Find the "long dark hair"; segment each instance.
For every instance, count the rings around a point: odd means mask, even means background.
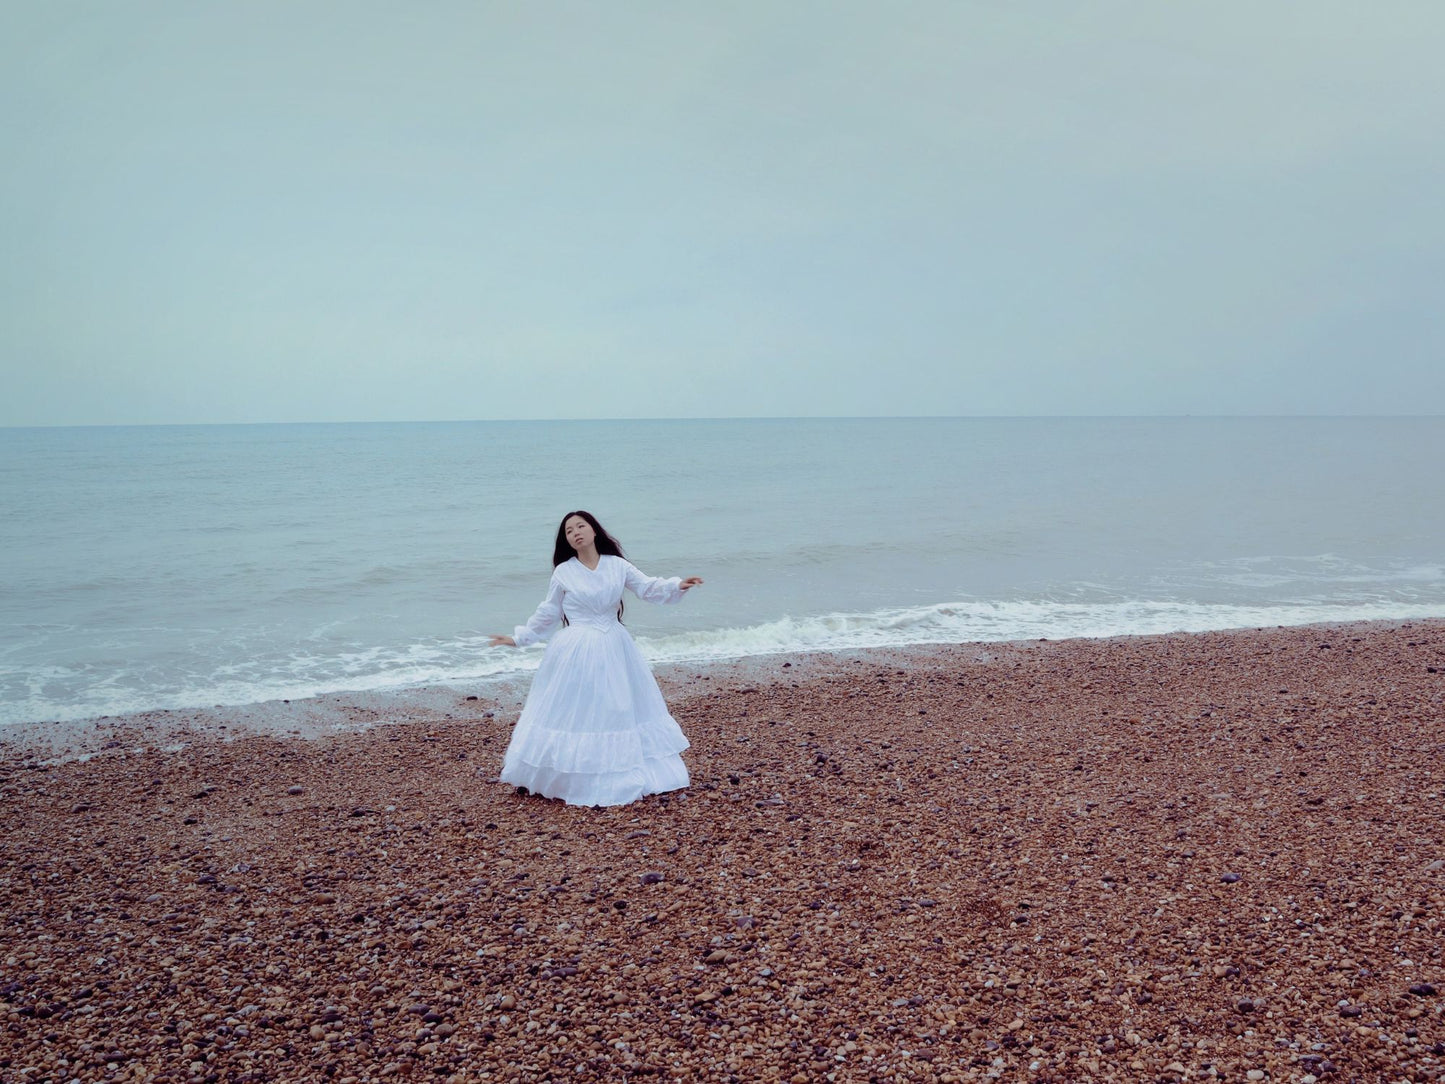
[[[595,536],[594,544],[599,554],[626,558],[619,543],[613,538],[593,515],[587,511],[577,510],[563,516],[558,528],[554,547],[553,562],[554,569],[576,555],[566,537],[565,527],[568,520],[574,516],[582,518],[593,528]]]
[[[577,510],[565,514],[560,521],[554,546],[553,563],[554,568],[566,562],[576,555],[565,535],[565,528],[568,520],[575,516],[583,518],[591,527],[595,533],[594,545],[600,555],[610,555],[625,559],[625,555],[620,544],[614,539],[591,513],[583,510]],[[619,600],[618,609],[618,620],[621,621],[625,605]],[[568,624],[564,614],[563,619],[564,626]]]

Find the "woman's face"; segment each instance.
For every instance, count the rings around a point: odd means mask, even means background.
[[[595,541],[595,532],[589,523],[580,516],[571,516],[564,525],[564,533],[569,544],[575,551],[579,552],[592,546]]]

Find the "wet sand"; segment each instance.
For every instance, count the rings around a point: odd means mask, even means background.
[[[214,711],[104,721],[52,743],[18,730],[0,748],[3,807],[0,1080],[547,1080],[848,1081],[1445,1080],[1445,622],[1419,622],[791,657],[663,675],[673,712],[692,740],[690,789],[607,811],[566,807],[493,784],[516,708],[515,698],[467,700],[459,690],[345,702],[353,727],[297,704],[292,719]]]

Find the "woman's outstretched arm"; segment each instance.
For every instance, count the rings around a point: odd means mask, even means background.
[[[676,577],[665,578],[647,576],[629,562],[624,562],[626,569],[625,586],[642,600],[660,604],[674,603],[680,600],[685,592],[704,583],[700,577],[690,577],[683,579]]]
[[[490,646],[525,646],[542,641],[561,624],[563,612],[564,590],[554,574],[546,597],[526,623],[516,627],[511,636],[495,634],[491,636]]]

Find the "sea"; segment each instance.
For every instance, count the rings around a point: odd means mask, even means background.
[[[233,425],[0,429],[0,724],[59,722],[149,710],[244,705],[333,694],[449,686],[475,691],[527,677],[543,650],[488,647],[530,616],[548,586],[554,537],[564,512],[593,512],[646,574],[703,577],[679,606],[651,606],[629,596],[624,621],[652,662],[700,664],[776,653],[1445,617],[1445,417],[1220,417],[673,420]]]

